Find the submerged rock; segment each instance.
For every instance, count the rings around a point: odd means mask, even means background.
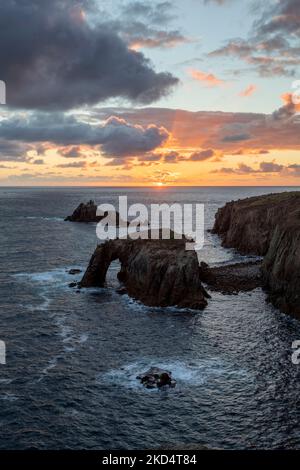
[[[67,274],[74,275],[81,273],[82,271],[81,269],[77,269],[73,268],[75,269],[71,269],[67,272],[69,273]]]
[[[300,192],[285,192],[283,193],[254,197],[228,203],[222,208],[218,210],[213,231],[221,236],[223,246],[235,248],[244,254],[253,254],[265,257],[262,264],[262,283],[269,293],[269,300],[284,312],[300,317]]]
[[[120,295],[126,295],[127,293],[127,289],[123,286],[122,286],[115,291]]]
[[[137,376],[137,379],[140,380],[141,384],[148,388],[159,388],[167,386],[172,387],[172,388],[176,386],[176,380],[172,379],[172,373],[169,371],[161,369],[157,367],[151,367],[148,371],[144,373]]]
[[[81,287],[104,287],[107,271],[112,261],[119,259],[121,267],[118,277],[126,288],[129,295],[149,306],[176,306],[181,308],[202,309],[206,306],[209,295],[201,284],[201,270],[199,266],[196,251],[185,251],[185,240],[142,240],[119,239],[108,241],[98,246],[91,259],[88,267],[80,283]]]
[[[69,282],[69,287],[72,288],[77,287],[78,283],[76,282],[71,282],[70,284]]]

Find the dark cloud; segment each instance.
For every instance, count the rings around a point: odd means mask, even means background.
[[[154,1],[152,2],[133,1],[123,5],[122,10],[122,16],[129,19],[136,18],[147,20],[148,23],[155,24],[166,24],[171,21],[176,17],[174,14],[174,4],[169,1],[164,1],[155,3]]]
[[[156,162],[161,160],[161,154],[157,153],[158,154],[152,153],[148,154],[146,154],[141,156],[142,160],[146,162]]]
[[[263,155],[271,153],[268,151],[270,150],[262,149],[251,150],[243,149],[240,149],[232,153],[232,154],[237,156],[238,155],[245,155],[249,154],[254,155]]]
[[[73,147],[69,147],[63,148],[59,150],[59,154],[65,158],[81,158],[85,155],[82,152],[80,147],[78,146],[71,146]]]
[[[298,56],[300,49],[292,50],[288,47],[284,49],[277,49],[278,57],[274,56],[274,52],[276,52],[276,42],[272,43],[272,41],[265,41],[261,43],[255,43],[241,39],[237,39],[230,42],[224,46],[210,53],[209,56],[211,57],[234,56],[243,60],[257,71],[259,75],[264,77],[281,76],[294,76],[296,68],[300,63]],[[290,53],[297,54],[294,58]],[[277,43],[277,47],[279,47],[279,40]]]
[[[274,162],[261,162],[259,166],[260,167],[260,171],[266,173],[280,172],[284,168],[283,165],[278,164]]]
[[[300,164],[292,164],[288,166],[288,170],[292,176],[299,177],[300,177]]]
[[[86,167],[86,162],[84,161],[75,161],[77,162],[72,162],[63,164],[59,164],[55,166],[58,168],[82,168]]]
[[[218,170],[214,170],[210,173],[239,174],[237,175],[247,174],[271,173],[279,173],[283,171],[285,167],[282,165],[278,164],[275,162],[261,162],[258,167],[259,168],[255,169],[243,163],[238,164],[238,168],[222,168]]]
[[[199,162],[204,161],[216,156],[216,152],[212,149],[208,149],[204,150],[200,150],[196,151],[184,156],[179,152],[175,151],[171,151],[166,153],[156,152],[158,153],[146,153],[142,155],[138,156],[137,162],[134,162],[134,166],[149,166],[152,164],[157,164],[157,162],[162,162],[168,164],[176,164],[184,161],[187,162]],[[120,166],[125,164],[133,164],[132,158],[123,157],[125,158],[116,158],[110,161],[107,165]]]
[[[31,163],[37,165],[42,165],[44,164],[44,160],[42,159],[35,159],[30,162]]]
[[[237,134],[233,135],[230,135],[223,137],[222,141],[225,142],[237,142],[246,141],[250,139],[252,137],[248,134]]]
[[[129,3],[124,4],[120,12],[120,15],[111,21],[111,29],[118,31],[121,36],[130,47],[136,50],[140,48],[170,48],[182,43],[189,42],[189,39],[182,34],[178,29],[169,29],[169,23],[177,17],[174,13],[176,8],[173,3],[168,1],[156,2],[148,2],[134,1]]]
[[[300,4],[299,0],[281,0],[276,2],[266,3],[266,7],[259,10],[259,16],[254,23],[252,29],[250,36],[247,40],[238,38],[230,41],[225,45],[209,54],[211,57],[226,56],[230,55],[242,59],[263,77],[282,76],[294,76],[300,64]]]
[[[185,158],[179,154],[179,153],[175,151],[172,151],[168,153],[163,155],[163,161],[166,163],[177,163],[180,161],[185,160]]]
[[[115,117],[111,117],[100,125],[93,125],[79,121],[73,116],[68,116],[60,114],[52,114],[37,113],[21,119],[17,117],[0,121],[0,137],[10,140],[19,140],[23,142],[50,142],[59,145],[87,145],[95,147],[100,146],[102,153],[108,156],[124,156],[137,155],[152,151],[167,141],[169,134],[165,128],[150,124],[145,127],[131,124],[123,119]],[[75,149],[76,156],[79,149]]]
[[[95,5],[91,0],[80,0],[76,2],[69,0],[32,0],[28,2],[24,0],[8,0],[0,3],[0,34],[1,50],[0,54],[1,78],[7,83],[7,102],[9,106],[34,109],[67,109],[84,105],[91,105],[115,97],[121,97],[137,103],[151,103],[168,93],[173,85],[179,81],[169,73],[156,73],[143,54],[130,50],[115,30],[111,29],[110,24],[96,23],[99,14],[95,10],[90,22],[90,14]]]
[[[190,42],[190,40],[183,35],[179,30],[159,30],[141,22],[136,21],[132,21],[126,24],[119,22],[121,23],[113,23],[121,32],[124,39],[132,49],[147,48],[167,48],[174,47],[179,44]]]
[[[299,0],[281,0],[274,3],[266,10],[262,16],[256,23],[256,30],[258,35],[265,36],[275,33],[287,33],[300,38],[300,5]]]
[[[215,154],[214,150],[210,149],[206,149],[208,150],[197,151],[199,152],[193,152],[188,159],[188,160],[193,161],[204,161],[213,157]]]
[[[34,149],[31,146],[18,142],[6,140],[1,140],[0,138],[0,161],[26,161],[27,159],[27,153],[28,151]]]
[[[148,166],[162,162],[168,164],[176,164],[184,161],[187,162],[199,162],[204,161],[216,156],[216,152],[212,149],[207,149],[205,150],[200,150],[191,153],[184,156],[180,152],[176,151],[170,151],[166,153],[159,152],[153,153],[146,153],[138,156],[136,161],[133,161],[132,157],[123,157],[115,158],[105,165],[112,166],[130,165],[130,169],[134,166]]]

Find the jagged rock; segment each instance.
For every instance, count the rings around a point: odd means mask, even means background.
[[[73,282],[69,283],[69,286],[70,288],[77,287],[78,282],[77,284],[77,282]]]
[[[76,208],[71,216],[67,216],[64,221],[83,222],[97,222],[101,220],[104,216],[96,216],[97,206],[92,199],[87,203],[80,203],[78,207]]]
[[[141,384],[148,388],[159,388],[167,386],[172,387],[172,388],[176,386],[176,380],[172,379],[172,372],[155,367],[151,367],[148,371],[144,373],[137,376],[137,379],[140,380]]]
[[[105,283],[106,273],[112,261],[118,259],[121,264],[121,269],[118,275],[119,280],[124,284],[130,296],[150,306],[177,306],[183,308],[202,309],[206,307],[209,295],[201,284],[201,271],[195,251],[185,251],[185,240],[144,240],[118,239],[108,241],[98,246],[91,259],[88,267],[80,283],[82,287],[103,287]]]
[[[66,221],[79,222],[91,223],[92,222],[99,222],[109,214],[106,210],[102,216],[96,215],[97,211],[97,206],[93,200],[91,200],[87,203],[82,203],[76,208],[71,216],[67,216],[64,220]],[[116,224],[118,227],[120,218],[119,214],[116,210]]]
[[[285,192],[281,193],[255,197],[228,203],[222,208],[218,210],[213,231],[221,236],[223,246],[235,248],[242,253],[265,256],[262,265],[262,278],[264,286],[269,291],[269,298],[273,304],[285,312],[300,317],[300,192]]]

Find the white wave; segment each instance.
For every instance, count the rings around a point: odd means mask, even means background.
[[[5,384],[9,384],[13,382],[13,379],[0,379],[0,385],[2,384],[7,385]]]
[[[35,284],[40,287],[37,290],[37,298],[41,301],[36,305],[27,304],[25,307],[31,311],[47,311],[52,301],[52,293],[57,291],[57,289],[65,289],[72,280],[77,282],[81,279],[83,268],[76,266],[69,266],[64,268],[58,268],[53,270],[35,273],[24,273],[16,274],[14,277],[21,282]],[[62,339],[63,347],[65,352],[70,352],[75,351],[77,347],[87,341],[88,337],[88,333],[80,332],[74,333],[73,328],[67,324],[67,315],[55,312],[50,314],[58,329],[57,333]],[[69,274],[70,269],[81,269],[81,272],[74,275]],[[52,368],[57,364],[50,362],[46,369],[46,371]]]
[[[65,352],[70,352],[75,351],[77,346],[86,342],[89,337],[88,333],[82,332],[78,333],[74,332],[74,329],[70,326],[66,324],[67,317],[64,315],[54,315],[54,321],[58,329],[58,334],[62,339],[62,341]]]
[[[183,308],[174,306],[162,307],[148,306],[137,300],[131,297],[127,294],[123,294],[120,298],[125,303],[126,307],[129,307],[130,309],[134,308],[134,311],[140,311],[145,313],[148,312],[156,312],[161,313],[162,311],[166,313],[181,314],[188,313],[193,314],[197,314],[203,310],[199,310],[188,308]]]
[[[42,369],[40,377],[37,380],[37,382],[41,382],[51,369],[55,368],[58,362],[58,360],[60,356],[59,355],[50,359],[45,367]]]
[[[51,299],[44,294],[39,294],[39,297],[42,299],[40,303],[36,305],[28,304],[24,305],[26,306],[24,307],[33,312],[38,311],[47,311],[51,302]]]
[[[10,402],[18,400],[18,397],[15,395],[9,392],[6,393],[2,395],[0,395],[0,400],[7,401],[12,401]]]
[[[41,284],[49,284],[49,286],[54,285],[70,282],[73,280],[77,281],[82,277],[84,268],[76,266],[69,266],[69,267],[53,269],[48,271],[31,273],[19,273],[14,275],[15,278],[24,282],[35,282]],[[81,271],[80,273],[73,275],[69,274],[70,269],[80,269]]]
[[[57,356],[49,360],[47,366],[42,370],[42,374],[47,374],[49,370],[50,370],[56,367],[58,360],[59,356]]]
[[[76,266],[70,266],[63,268],[59,268],[42,272],[26,273],[19,273],[12,276],[20,282],[26,283],[31,285],[34,283],[38,285],[37,296],[41,301],[36,305],[27,304],[26,308],[31,311],[37,311],[41,310],[44,311],[48,310],[51,300],[51,291],[54,289],[69,289],[68,284],[74,281],[79,282],[82,276],[83,268]],[[70,269],[79,269],[82,271],[74,275],[69,274]]]
[[[221,377],[228,378],[238,376],[240,380],[249,379],[248,372],[230,363],[223,361],[218,358],[211,358],[194,361],[181,361],[177,360],[151,359],[144,358],[135,362],[129,363],[118,369],[114,369],[102,374],[97,374],[96,379],[97,383],[101,383],[105,382],[117,384],[130,388],[143,388],[136,376],[152,367],[157,367],[168,370],[172,373],[172,377],[177,381],[177,386],[200,386],[210,379],[217,379]]]
[[[81,344],[85,343],[88,340],[89,336],[87,333],[84,333],[80,335],[78,342]]]

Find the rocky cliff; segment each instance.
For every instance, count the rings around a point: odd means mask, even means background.
[[[217,212],[213,232],[220,235],[223,246],[235,248],[241,253],[265,256],[262,266],[262,275],[263,283],[269,294],[269,298],[273,304],[285,312],[300,317],[300,192],[286,192],[284,193],[255,197],[228,203]]]
[[[203,309],[207,304],[208,294],[201,283],[201,267],[199,267],[197,256],[195,251],[185,251],[185,240],[121,240],[117,239],[108,241],[97,247],[80,284],[84,287],[97,287],[104,286],[106,274],[110,264],[114,259],[120,259],[121,269],[118,275],[119,280],[124,284],[129,295],[149,306],[176,306],[184,308]]]

